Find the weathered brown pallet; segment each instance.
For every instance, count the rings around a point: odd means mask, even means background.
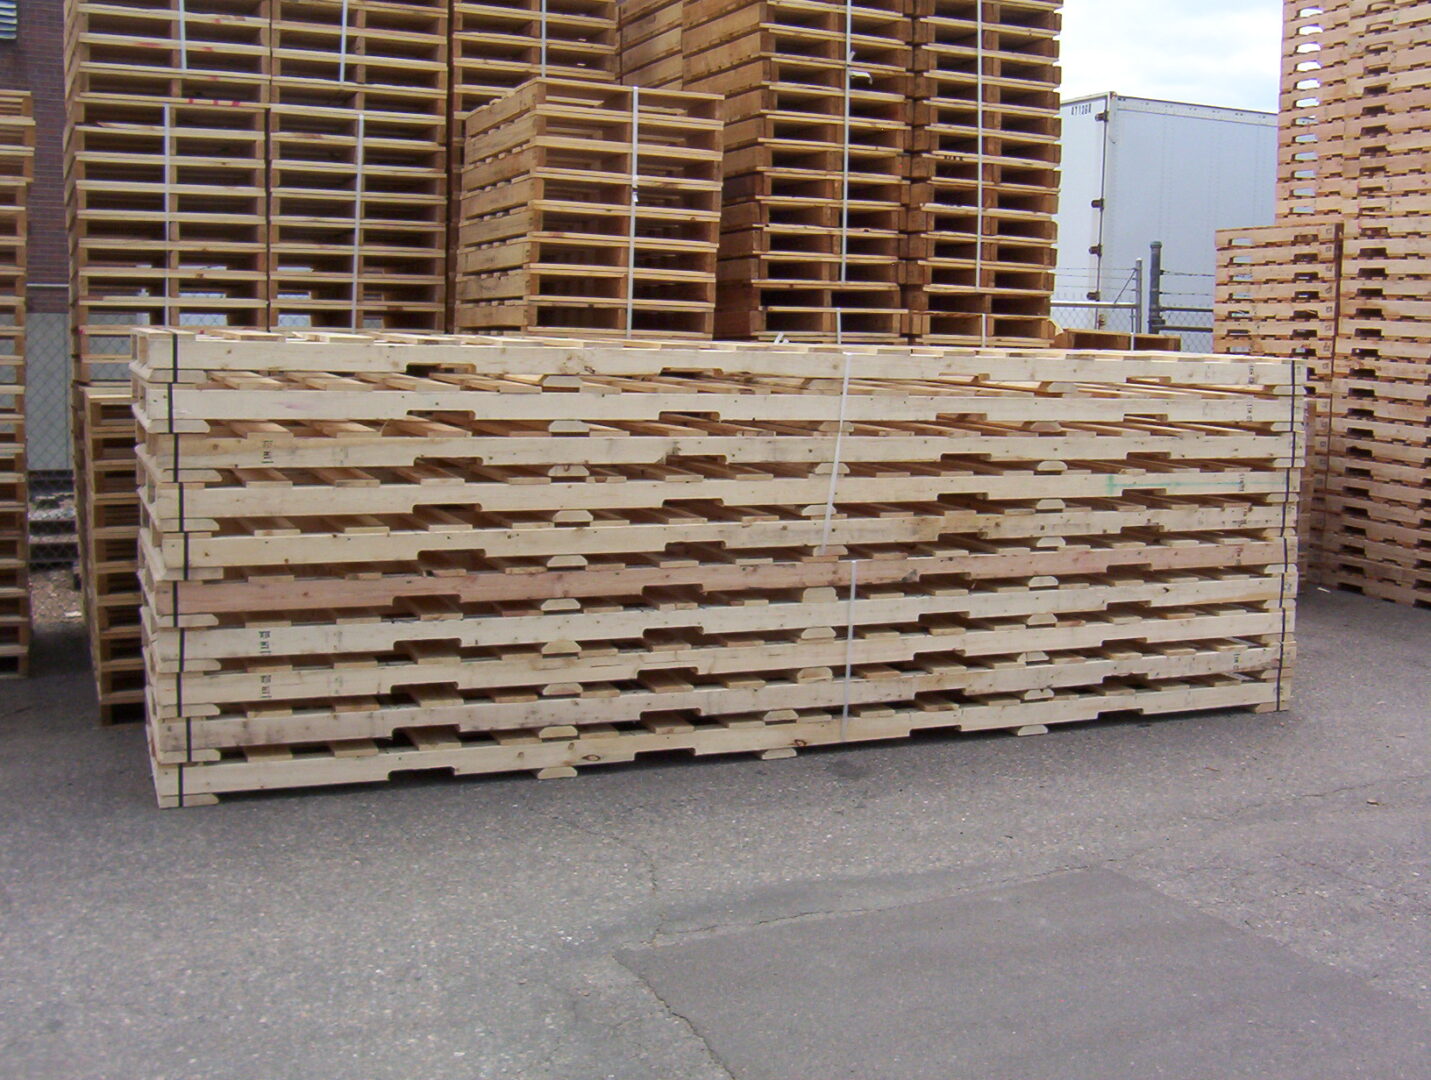
[[[141,718],[143,697],[138,536],[140,509],[134,454],[135,423],[132,414],[130,388],[124,384],[93,384],[74,387],[75,472],[77,527],[85,614],[101,724]]]
[[[905,277],[906,299],[914,315],[913,330],[928,342],[1000,342],[1014,345],[1048,340],[1053,332],[1049,316],[1053,266],[1059,130],[1057,48],[1058,4],[1027,3],[993,9],[950,0],[924,0],[916,6],[918,84],[913,173],[919,180],[907,191],[905,229],[912,239]]]
[[[31,609],[27,579],[29,555],[29,500],[25,429],[27,249],[27,203],[34,162],[35,129],[29,92],[0,90],[0,202],[0,236],[0,283],[9,291],[0,305],[0,389],[0,677],[28,674]]]

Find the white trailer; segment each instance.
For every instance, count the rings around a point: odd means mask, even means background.
[[[1062,170],[1054,318],[1069,327],[1129,330],[1138,317],[1146,324],[1151,244],[1162,242],[1162,292],[1165,308],[1211,309],[1217,229],[1271,223],[1274,217],[1277,134],[1276,114],[1128,97],[1107,93],[1062,103]],[[1193,312],[1167,312],[1168,324],[1210,326],[1210,317]],[[1185,334],[1187,346],[1203,347],[1200,335]],[[1141,259],[1144,284],[1140,290],[1134,276]],[[1094,304],[1129,304],[1129,308],[1101,308]]]

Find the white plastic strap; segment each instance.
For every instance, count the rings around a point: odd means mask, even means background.
[[[176,180],[171,174],[173,162],[173,141],[172,108],[167,103],[163,108],[163,152],[162,159],[164,183],[163,205],[164,221],[163,229],[166,244],[173,239],[171,231],[173,205],[170,197]],[[171,326],[175,325],[169,303],[170,290],[165,288],[165,325]]]
[[[985,28],[983,8],[983,0],[976,1],[976,83],[978,144],[976,161],[977,181],[976,249],[975,253],[976,271],[976,289],[982,291],[983,251],[985,216],[985,92]],[[988,315],[980,312],[980,340],[982,345],[987,345],[988,335]]]
[[[539,74],[543,77],[547,75],[548,55],[548,0],[541,0],[539,11],[540,42],[539,47]]]
[[[186,0],[178,0],[177,16],[178,20],[178,34],[180,53],[180,64],[181,70],[188,71],[187,42],[187,15]]]
[[[342,0],[341,11],[341,26],[339,70],[338,82],[346,82],[346,67],[348,55],[348,33],[349,11],[349,0]]]
[[[845,650],[844,681],[844,694],[840,725],[840,742],[846,742],[848,737],[848,725],[851,707],[853,646],[855,637],[855,605],[857,597],[859,559],[849,560],[850,575],[847,605],[847,620]]]
[[[631,87],[631,132],[630,205],[626,267],[626,332],[630,335],[634,328],[634,309],[635,265],[638,209],[640,200],[639,189],[640,87]]]
[[[842,285],[846,282],[849,245],[849,196],[850,192],[852,109],[852,82],[854,77],[853,26],[853,0],[845,0],[844,21],[844,57],[842,87],[842,180],[840,242],[840,281]],[[836,311],[836,344],[842,343],[844,314],[842,309]]]
[[[351,263],[352,273],[351,300],[351,319],[354,329],[363,329],[359,324],[360,290],[360,269],[362,226],[364,215],[365,171],[365,115],[360,112],[357,118],[357,139],[355,151],[356,179]]]
[[[831,468],[823,519],[821,542],[817,553],[821,555],[825,554],[829,546],[838,481],[842,464],[843,442],[846,423],[849,388],[851,376],[852,354],[845,351],[838,416],[838,423],[832,455]]]

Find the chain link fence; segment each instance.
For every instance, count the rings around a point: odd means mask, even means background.
[[[30,559],[32,568],[41,570],[74,566],[77,556],[74,473],[73,468],[70,341],[68,312],[30,310],[26,317],[26,446],[29,474],[29,517]]]
[[[1141,317],[1136,304],[1110,304],[1088,301],[1054,299],[1051,306],[1051,314],[1054,322],[1062,329],[1100,331],[1130,334],[1141,332],[1137,327]]]
[[[1211,300],[1215,278],[1213,274],[1168,270],[1163,267],[1161,245],[1154,244],[1152,254],[1152,273],[1149,285],[1149,332],[1175,335],[1181,338],[1183,352],[1211,353],[1213,346],[1213,311]]]

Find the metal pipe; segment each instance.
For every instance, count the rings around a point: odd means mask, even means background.
[[[1153,241],[1150,246],[1151,264],[1151,272],[1149,276],[1147,325],[1149,334],[1161,334],[1166,325],[1163,316],[1161,289],[1163,241]]]

